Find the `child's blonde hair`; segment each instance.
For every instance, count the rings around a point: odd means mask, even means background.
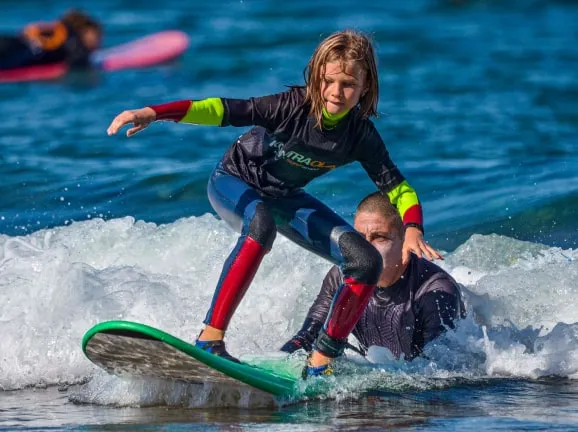
[[[359,101],[361,116],[365,118],[377,115],[377,108],[379,88],[375,52],[369,37],[363,33],[353,30],[344,30],[331,35],[320,43],[311,57],[307,66],[304,71],[304,75],[306,86],[306,92],[305,103],[311,103],[311,113],[316,119],[316,126],[321,127],[322,123],[324,102],[320,89],[326,64],[330,62],[356,62],[365,72],[365,83],[366,87]]]

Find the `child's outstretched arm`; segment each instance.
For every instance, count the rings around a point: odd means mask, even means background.
[[[158,105],[152,105],[141,109],[125,111],[117,116],[111,123],[107,131],[109,135],[116,134],[124,125],[134,124],[127,132],[127,136],[131,136],[144,129],[154,121],[169,121],[199,125],[214,126],[232,126],[239,127],[257,125],[272,130],[291,113],[291,109],[301,102],[300,90],[296,88],[282,93],[260,97],[247,99],[209,98],[201,100],[181,100]]]
[[[134,124],[127,132],[127,136],[131,136],[144,129],[152,122],[158,120],[164,120],[185,123],[220,126],[222,122],[224,113],[224,107],[220,98],[210,98],[200,101],[184,100],[158,105],[154,105],[139,109],[125,111],[115,117],[107,130],[108,135],[114,135],[124,126],[128,124]]]

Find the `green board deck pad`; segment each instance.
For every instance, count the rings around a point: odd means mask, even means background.
[[[126,321],[108,321],[99,324],[88,330],[83,339],[82,348],[88,359],[108,372],[120,376],[131,376],[155,378],[193,383],[215,383],[239,386],[245,384],[273,395],[283,397],[291,397],[297,393],[298,377],[242,363],[238,364],[209,353],[167,333],[147,325]]]

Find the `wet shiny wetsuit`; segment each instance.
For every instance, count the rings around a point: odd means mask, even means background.
[[[68,25],[61,22],[46,24],[32,24],[26,27],[22,34],[15,36],[0,36],[0,70],[6,70],[27,67],[60,63],[66,63],[69,67],[80,68],[89,66],[91,51],[86,48],[77,32]]]
[[[169,120],[187,123],[223,126],[255,126],[236,140],[229,148],[211,176],[208,185],[209,200],[217,213],[242,235],[225,264],[204,323],[224,331],[255,274],[264,256],[271,249],[277,231],[307,249],[341,266],[345,277],[317,343],[316,348],[331,358],[339,355],[346,339],[362,313],[382,271],[382,260],[376,249],[330,208],[303,190],[310,181],[339,167],[358,160],[378,187],[400,211],[404,223],[422,226],[422,211],[416,194],[391,160],[380,136],[371,121],[362,118],[357,107],[342,115],[332,116],[324,112],[323,128],[315,127],[315,119],[309,114],[311,106],[304,104],[305,88],[293,87],[283,93],[245,100],[214,98],[198,101],[180,101],[150,107],[156,112],[157,120]]]
[[[446,272],[434,264],[412,254],[410,262],[401,278],[389,287],[377,287],[366,308],[352,332],[360,343],[362,352],[371,346],[379,346],[388,348],[396,358],[402,357],[409,361],[420,354],[426,344],[436,338],[449,328],[454,328],[454,321],[466,315],[458,283]],[[343,277],[339,268],[334,265],[325,277],[320,291],[308,314],[302,329],[288,342],[282,347],[282,351],[293,352],[301,348],[309,351],[330,310],[333,297],[343,282]]]

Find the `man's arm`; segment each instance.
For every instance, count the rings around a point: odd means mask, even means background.
[[[422,301],[422,311],[423,335],[424,345],[441,335],[446,330],[455,328],[454,322],[459,316],[459,300],[457,296],[443,292],[432,292],[425,295]]]
[[[327,274],[324,280],[320,291],[309,311],[301,329],[295,336],[281,347],[281,351],[291,353],[302,348],[307,352],[311,351],[313,343],[324,324],[329,312],[333,298],[342,282],[342,277],[338,266],[333,266]]]
[[[454,330],[455,326],[455,320],[461,317],[463,308],[458,287],[451,279],[438,279],[430,289],[418,301],[416,305],[416,324],[413,347],[414,357],[420,354],[427,343],[437,338],[449,328]]]

